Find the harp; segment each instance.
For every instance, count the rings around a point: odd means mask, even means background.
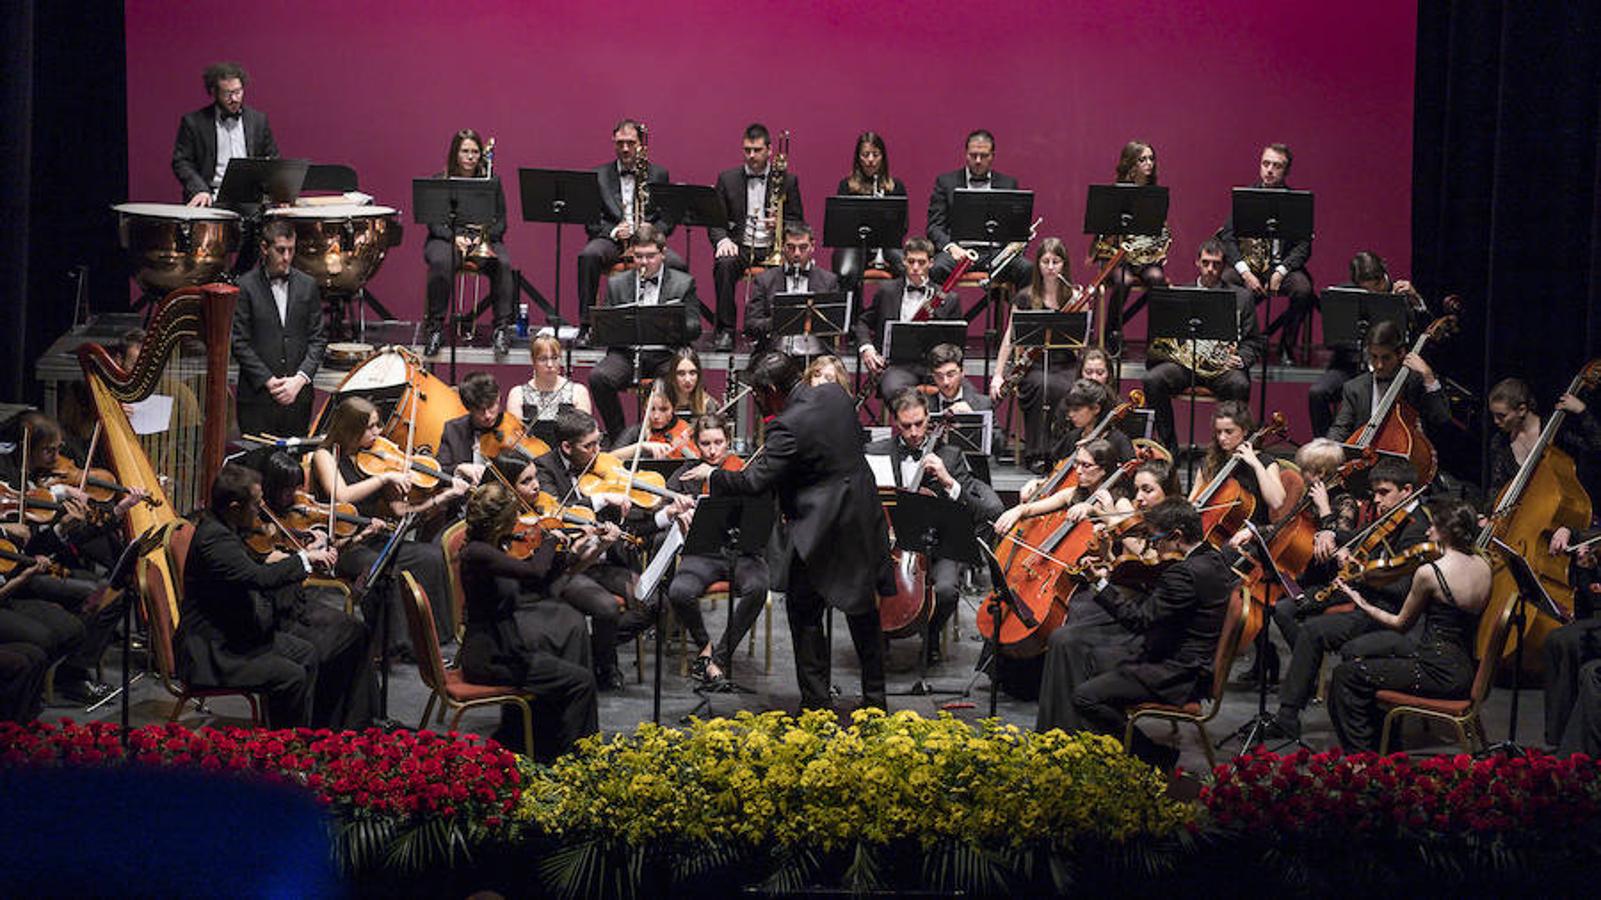
[[[183,287],[165,296],[151,318],[143,348],[131,370],[124,369],[102,345],[91,343],[78,348],[78,357],[94,412],[102,426],[102,447],[119,483],[144,488],[162,503],[135,505],[126,518],[130,537],[173,526],[181,515],[199,506],[223,460],[228,424],[229,400],[227,379],[232,321],[238,290],[228,284]],[[174,397],[168,428],[153,435],[137,436],[122,405],[140,402],[159,392]],[[179,614],[173,599],[180,596],[164,545],[141,557],[140,568],[158,581],[174,624]],[[140,578],[141,590],[149,594],[147,578]]]

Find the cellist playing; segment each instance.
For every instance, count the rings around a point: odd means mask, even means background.
[[[1407,351],[1401,330],[1394,322],[1386,320],[1374,325],[1369,333],[1366,347],[1370,370],[1347,381],[1342,388],[1340,408],[1326,435],[1330,440],[1348,441],[1371,416],[1373,411],[1403,367],[1412,370],[1418,377],[1408,379],[1401,389],[1401,400],[1417,411],[1425,430],[1443,427],[1450,419],[1449,403],[1442,385],[1429,365],[1419,354]]]

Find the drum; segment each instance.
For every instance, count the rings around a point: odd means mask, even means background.
[[[297,239],[294,266],[315,278],[323,293],[348,296],[355,294],[376,274],[389,248],[399,242],[402,231],[396,210],[385,206],[349,204],[328,204],[313,206],[279,208],[266,211],[268,216],[285,219],[294,225]]]
[[[437,452],[444,425],[449,420],[467,413],[455,390],[425,369],[420,358],[407,347],[389,346],[367,359],[347,374],[325,406],[312,433],[322,433],[330,410],[347,396],[362,396],[374,403],[384,424],[382,434],[405,449],[411,425],[415,423],[415,448]]]
[[[375,348],[370,344],[358,342],[332,342],[327,345],[324,358],[324,365],[330,368],[348,370],[358,365],[374,354]]]
[[[135,269],[134,279],[148,292],[163,294],[181,287],[212,282],[229,268],[229,260],[239,247],[241,228],[239,215],[229,210],[160,203],[123,203],[112,207],[118,214],[119,241]]]

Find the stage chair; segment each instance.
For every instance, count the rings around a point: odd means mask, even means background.
[[[1391,690],[1379,690],[1376,694],[1377,703],[1389,708],[1384,721],[1379,752],[1383,755],[1390,752],[1392,729],[1398,730],[1400,720],[1407,716],[1448,722],[1455,728],[1459,744],[1469,753],[1480,753],[1488,744],[1481,714],[1483,702],[1489,694],[1509,636],[1514,602],[1507,602],[1500,613],[1483,658],[1479,659],[1474,679],[1466,697],[1452,698],[1438,698],[1424,697]]]
[[[1222,706],[1229,673],[1243,638],[1248,600],[1237,586],[1231,593],[1224,622],[1213,661],[1213,680],[1209,698],[1176,705],[1153,703],[1138,704],[1130,710],[1123,737],[1125,752],[1130,745],[1136,723],[1143,718],[1158,718],[1176,725],[1188,723],[1196,729],[1210,769],[1216,766],[1214,745],[1204,725],[1215,717]],[[1262,627],[1268,627],[1270,623],[1263,619]]]
[[[534,696],[531,692],[514,687],[475,684],[467,681],[459,668],[445,666],[440,655],[439,640],[429,598],[409,571],[402,571],[402,578],[406,600],[404,605],[420,678],[431,693],[420,718],[419,730],[426,727],[437,701],[440,705],[441,717],[446,707],[454,711],[448,727],[450,731],[458,730],[460,720],[467,709],[480,706],[514,704],[522,712],[524,748],[533,748],[533,713],[529,701]]]

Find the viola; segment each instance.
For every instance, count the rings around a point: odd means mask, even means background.
[[[593,527],[597,524],[596,511],[586,506],[561,503],[557,498],[547,492],[542,491],[537,494],[533,503],[523,505],[531,510],[519,518],[519,524],[537,524],[546,532],[560,532],[565,534]],[[639,536],[624,531],[620,536],[620,540],[636,547],[642,546],[644,542]],[[536,549],[539,544],[533,543],[528,550]]]
[[[113,502],[129,492],[130,488],[116,482],[114,474],[107,469],[97,468],[82,469],[66,456],[57,455],[55,466],[39,476],[38,481],[45,485],[59,483],[77,487],[85,492],[91,501],[102,503]],[[142,501],[152,507],[160,506],[161,502],[159,498],[147,495]]]
[[[1197,495],[1194,502],[1202,516],[1204,539],[1220,547],[1255,513],[1257,497],[1232,476],[1240,462],[1239,456],[1232,456],[1219,469],[1216,475]],[[1286,432],[1286,421],[1282,412],[1274,412],[1266,423],[1245,440],[1255,449],[1271,439],[1282,439]]]
[[[526,465],[549,452],[549,445],[541,439],[528,433],[520,418],[509,412],[502,412],[495,425],[478,437],[479,452],[488,459],[498,459],[504,456]]]
[[[1367,421],[1345,443],[1360,449],[1372,448],[1408,457],[1418,471],[1420,484],[1430,483],[1437,472],[1437,454],[1432,444],[1423,432],[1417,412],[1401,399],[1403,386],[1411,371],[1407,366],[1402,366]],[[1454,295],[1442,301],[1446,314],[1432,322],[1418,337],[1411,349],[1411,353],[1421,353],[1429,341],[1447,336],[1457,330],[1457,312],[1461,304]]]
[[[548,520],[537,513],[527,513],[520,516],[506,540],[505,549],[509,556],[519,559],[527,559],[543,545],[547,539],[557,541],[558,552],[566,548],[566,534],[561,530],[547,527]]]
[[[359,470],[370,476],[377,476],[389,473],[403,473],[409,476],[412,487],[425,492],[434,490],[449,480],[439,462],[430,454],[424,451],[415,451],[408,455],[401,448],[388,438],[379,435],[370,447],[360,450],[356,455],[356,463]]]
[[[245,543],[259,561],[275,551],[291,554],[304,549],[304,541],[289,533],[284,524],[267,513],[263,506],[256,525],[245,537]]]
[[[22,553],[14,542],[0,538],[0,573],[8,576],[17,571],[33,566],[37,560],[34,556]],[[67,568],[57,563],[48,560],[39,566],[36,572],[66,579],[70,574]]]
[[[581,476],[578,483],[578,491],[588,497],[603,493],[626,494],[631,502],[647,510],[654,510],[665,500],[670,501],[678,499],[684,495],[665,489],[665,478],[658,473],[650,471],[630,471],[628,466],[618,457],[609,453],[601,452],[596,454],[588,472]]]

